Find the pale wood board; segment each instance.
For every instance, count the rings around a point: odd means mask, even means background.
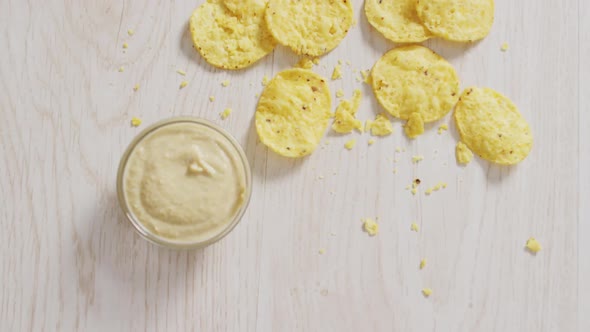
[[[554,1],[548,0],[496,1],[496,20],[491,34],[481,42],[468,46],[435,40],[424,43],[454,63],[464,85],[490,86],[511,97],[532,125],[536,144],[530,157],[517,167],[502,168],[477,160],[464,169],[454,163],[455,129],[438,136],[435,123],[425,135],[412,142],[405,139],[398,121],[395,134],[367,147],[368,135],[357,135],[357,148],[347,152],[342,145],[350,138],[326,134],[330,143],[305,160],[285,160],[268,151],[258,140],[252,122],[261,80],[295,64],[299,59],[283,46],[251,68],[233,73],[211,68],[193,51],[187,29],[188,16],[201,1],[37,1],[3,0],[0,9],[0,331],[576,331],[589,331],[590,264],[588,260],[590,181],[589,82],[589,24],[590,4],[581,0]],[[115,192],[115,177],[120,155],[139,130],[128,126],[131,116],[140,116],[145,125],[177,114],[204,117],[228,129],[246,149],[254,174],[254,195],[242,223],[224,240],[201,251],[173,251],[153,246],[136,235],[119,210]],[[337,49],[322,59],[317,71],[328,77],[339,59],[351,61],[351,66],[344,65],[344,79],[329,83],[333,91],[342,87],[349,97],[355,87],[365,94],[359,117],[364,120],[381,111],[367,85],[357,82],[353,69],[368,69],[392,45],[366,24],[361,1],[353,2],[358,23]],[[411,195],[405,188],[415,178],[422,179],[422,190],[444,180],[450,187],[431,196]],[[381,233],[372,239],[360,230],[363,217],[379,217]],[[535,257],[522,249],[529,236],[537,237],[545,249]],[[235,110],[225,122],[218,115],[227,106]],[[429,299],[419,293],[424,286],[435,290]],[[413,219],[421,225],[420,233],[409,232]],[[424,162],[412,164],[411,156],[424,155]],[[429,265],[420,272],[418,262],[427,257]],[[505,41],[511,46],[506,53],[499,51]],[[182,91],[178,86],[184,78],[190,82]],[[224,89],[220,83],[228,78],[232,85]],[[176,74],[177,68],[187,71],[186,78]],[[396,155],[395,147],[408,149]]]

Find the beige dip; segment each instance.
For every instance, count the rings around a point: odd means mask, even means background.
[[[236,148],[223,134],[205,125],[191,122],[179,122],[165,125],[154,130],[141,139],[129,154],[123,174],[123,188],[126,204],[136,220],[140,223],[151,233],[168,241],[184,243],[196,243],[205,242],[224,232],[235,220],[246,200],[246,171],[243,160]]]

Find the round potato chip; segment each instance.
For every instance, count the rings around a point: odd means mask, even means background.
[[[384,55],[373,67],[371,83],[375,94],[380,104],[394,117],[407,120],[412,113],[419,113],[425,123],[435,121],[441,118],[449,112],[458,100],[459,88],[459,79],[452,65],[430,49],[421,46],[414,45],[395,48]]]
[[[262,13],[263,15],[268,0],[222,0],[223,4],[233,13],[237,15],[249,14],[254,13]]]
[[[490,32],[494,19],[494,0],[418,0],[416,8],[419,17],[428,30],[434,34],[447,40],[456,41],[469,42],[483,39]]]
[[[329,88],[325,79],[309,70],[296,68],[283,71],[271,80],[262,93],[256,110],[256,128],[261,141],[275,152],[283,156],[296,158],[311,154],[317,147],[327,128],[331,113],[331,96]]]
[[[311,56],[320,56],[334,49],[346,35],[353,22],[353,10],[351,0],[270,0],[265,15],[269,30],[278,42],[289,47],[297,54]]]
[[[487,160],[498,164],[507,165],[516,164],[525,159],[531,151],[533,143],[533,137],[528,123],[522,116],[513,102],[503,95],[489,88],[480,88],[472,87],[464,91],[456,107],[454,116],[461,139],[474,153]]]
[[[266,27],[262,11],[257,14],[237,16],[233,14],[218,0],[208,0],[194,11],[190,19],[190,30],[194,46],[207,62],[214,66],[224,69],[239,69],[247,67],[259,60],[273,50],[276,42]]]
[[[416,0],[365,0],[365,13],[369,23],[377,30],[387,38],[397,43],[420,42],[429,39],[432,35],[421,22],[416,11]]]

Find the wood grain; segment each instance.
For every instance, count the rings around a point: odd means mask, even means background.
[[[200,1],[37,1],[5,0],[0,2],[0,250],[0,331],[562,331],[589,330],[590,265],[588,257],[590,182],[589,88],[590,26],[583,14],[590,14],[590,4],[581,0],[554,1],[546,0],[496,1],[496,20],[492,33],[483,41],[469,46],[436,40],[425,43],[455,64],[464,86],[491,86],[512,98],[533,127],[536,141],[531,157],[515,168],[496,167],[479,160],[462,169],[454,163],[455,128],[437,136],[436,124],[421,138],[408,142],[398,121],[395,134],[367,147],[368,135],[355,135],[359,145],[350,152],[342,147],[347,138],[327,133],[326,144],[306,160],[285,160],[268,151],[259,141],[251,124],[261,80],[295,64],[299,59],[282,46],[251,69],[237,72],[220,71],[209,66],[193,51],[187,31],[188,16]],[[201,251],[174,251],[156,247],[138,237],[120,213],[114,191],[118,158],[139,129],[129,127],[130,117],[141,116],[145,124],[176,115],[192,115],[212,120],[231,131],[246,149],[254,174],[253,200],[241,224],[224,240]],[[366,120],[381,111],[367,86],[359,83],[353,70],[368,69],[391,45],[367,24],[360,1],[354,2],[358,23],[338,48],[322,59],[317,71],[328,77],[339,59],[351,61],[342,80],[331,82],[332,91],[343,87],[348,97],[356,87],[365,93],[359,117]],[[412,195],[404,189],[415,178],[421,178],[423,189],[444,180],[449,188],[430,196]],[[379,217],[381,233],[372,239],[360,230],[363,217]],[[527,237],[536,236],[545,248],[535,258],[522,250]],[[235,112],[223,122],[218,113],[231,106]],[[424,286],[435,291],[428,300],[419,294]],[[408,229],[414,219],[422,228],[418,234]],[[417,268],[423,256],[430,262],[423,271]],[[424,155],[424,162],[412,164],[411,156]],[[499,52],[503,42],[509,42],[509,52]],[[190,82],[182,91],[178,86],[184,78]],[[186,78],[176,74],[177,68],[187,71]],[[220,85],[226,78],[232,82],[226,89]],[[396,146],[407,152],[395,153]]]

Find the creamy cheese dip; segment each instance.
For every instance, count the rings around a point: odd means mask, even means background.
[[[128,153],[122,172],[122,194],[131,219],[141,224],[145,231],[168,242],[190,244],[206,242],[230,230],[237,221],[249,197],[249,168],[242,151],[236,143],[213,126],[197,120],[173,122],[156,127],[140,138]]]

